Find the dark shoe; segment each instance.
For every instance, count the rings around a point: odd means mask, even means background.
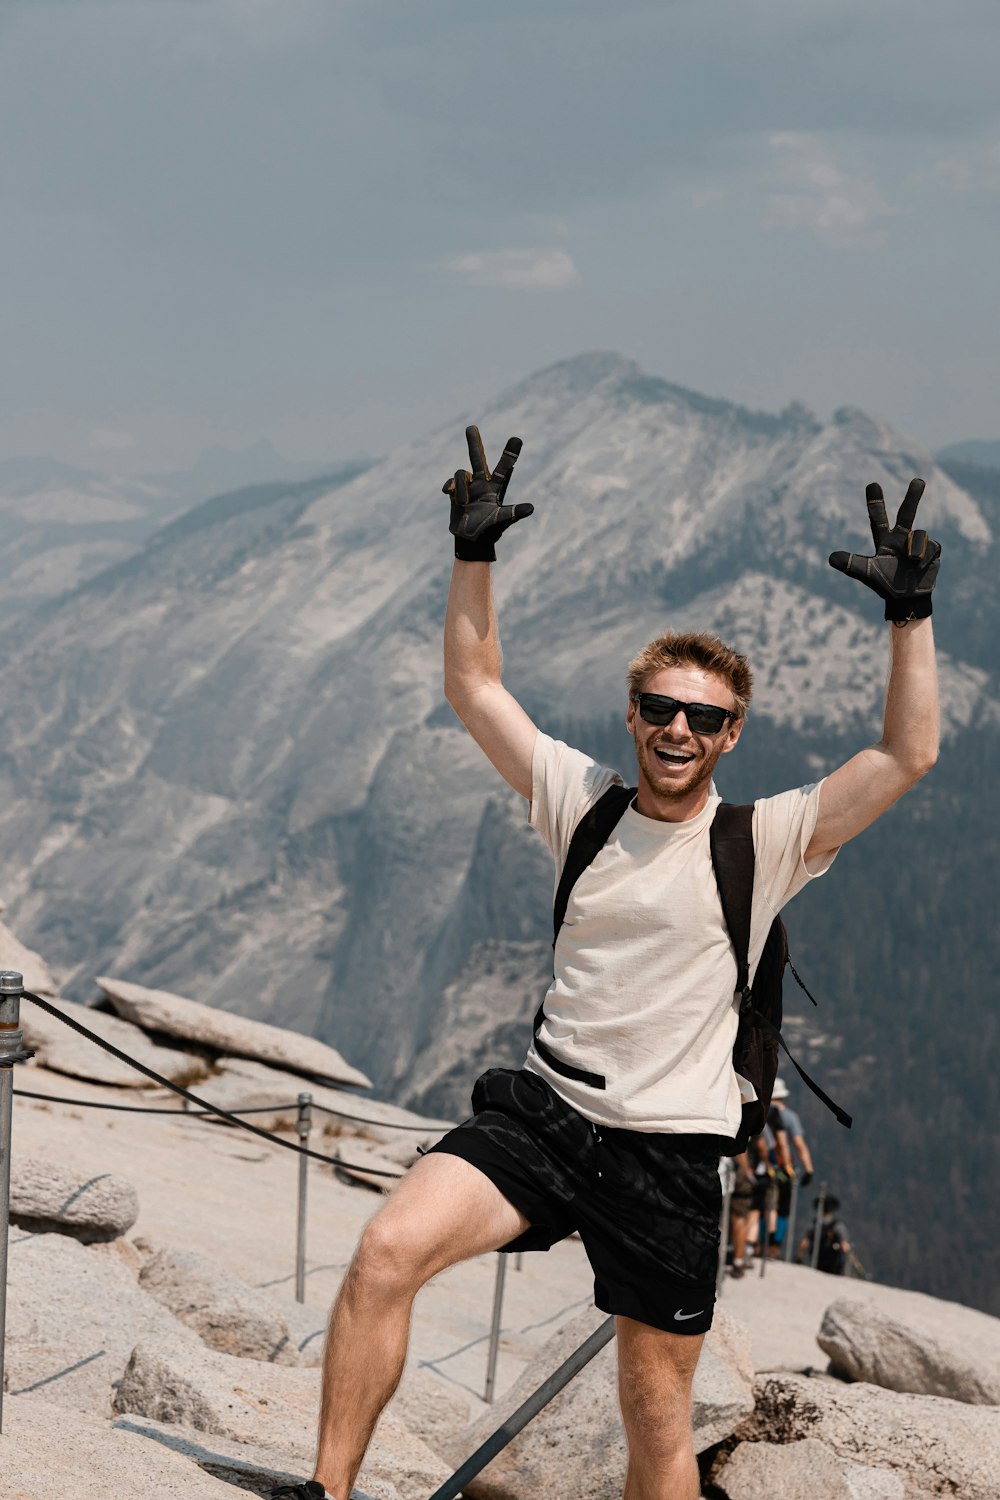
[[[328,1500],[327,1493],[322,1485],[312,1479],[298,1484],[281,1486],[269,1492],[270,1500]]]
[[[730,1269],[729,1273],[732,1278],[739,1279],[745,1274],[745,1268],[742,1266],[733,1265]]]

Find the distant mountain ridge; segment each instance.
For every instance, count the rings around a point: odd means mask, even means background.
[[[986,1192],[994,1081],[982,1047],[998,956],[995,922],[978,873],[996,855],[995,770],[1000,757],[993,574],[1000,501],[973,498],[921,451],[866,414],[846,408],[824,425],[802,407],[761,415],[647,376],[632,362],[602,352],[557,364],[356,475],[260,489],[181,517],[132,558],[36,616],[0,630],[0,690],[17,709],[4,743],[0,839],[12,926],[47,955],[70,993],[86,999],[93,974],[108,971],[328,1038],[381,1087],[442,1111],[462,1110],[472,1074],[486,1060],[517,1061],[550,963],[552,866],[518,799],[502,785],[441,698],[441,630],[452,558],[441,481],[464,460],[463,426],[476,419],[493,455],[512,432],[525,438],[510,496],[533,501],[536,513],[502,541],[495,579],[508,685],[540,726],[627,770],[623,674],[629,655],[668,624],[715,629],[751,654],[757,685],[748,732],[721,785],[725,796],[757,796],[814,778],[878,735],[888,643],[877,601],[827,566],[834,547],[868,548],[864,484],[878,478],[892,507],[915,472],[929,480],[920,518],[944,544],[937,625],[941,645],[945,751],[937,771],[791,910],[811,914],[798,943],[822,969],[825,1010],[807,1023],[794,1012],[789,1033],[859,1117],[854,1141],[839,1140],[798,1101],[842,1183],[886,1205],[888,1223],[864,1225],[887,1273],[934,1291],[933,1277],[961,1274],[964,1297],[986,1303],[984,1236],[1000,1231]],[[962,1246],[935,1242],[926,1265],[904,1245],[914,1132],[926,1118],[925,1097],[948,1104],[918,1154],[922,1166],[961,1136],[963,1169],[940,1189]]]
[[[938,451],[936,457],[944,466],[956,462],[976,465],[982,468],[1000,468],[1000,440],[967,440],[951,444]]]
[[[333,470],[337,466],[297,463],[286,459],[263,439],[244,449],[210,448],[203,451],[190,469],[142,476],[123,476],[79,468],[46,458],[16,457],[0,461],[0,578],[6,585],[8,608],[19,610],[64,594],[116,562],[133,555],[158,528],[203,499],[256,484],[278,481],[290,483]],[[352,472],[365,466],[359,460]]]

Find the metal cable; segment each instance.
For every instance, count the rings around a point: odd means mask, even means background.
[[[175,1116],[179,1118],[196,1118],[213,1112],[208,1110],[186,1111],[173,1108],[145,1106],[132,1106],[101,1101],[77,1099],[38,1093],[26,1090],[13,1089],[14,1096],[78,1107],[88,1107],[122,1112],[145,1113]],[[243,1117],[258,1114],[271,1114],[297,1110],[297,1100],[290,1104],[278,1105],[230,1112],[235,1116]]]
[[[145,1075],[161,1086],[190,1101],[197,1106],[200,1112],[213,1114],[280,1147],[336,1167],[365,1172],[371,1175],[395,1180],[405,1175],[400,1172],[392,1172],[356,1164],[318,1152],[287,1140],[241,1119],[236,1115],[210,1103],[137,1061],[69,1016],[47,1001],[27,991],[23,991],[21,997],[32,1002],[121,1061]]]

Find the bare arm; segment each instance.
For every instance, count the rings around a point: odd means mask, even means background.
[[[516,791],[530,801],[532,788],[532,756],[538,729],[501,681],[502,656],[491,586],[490,563],[456,561],[453,568],[444,628],[444,692],[447,700],[496,769]]]
[[[868,827],[936,763],[939,740],[939,715],[937,677],[931,619],[927,617],[899,626],[890,625],[890,671],[885,704],[883,735],[879,742],[859,753],[833,773],[821,784],[817,822],[805,854],[807,862],[836,848]]]
[[[806,1142],[803,1136],[797,1135],[792,1138],[794,1146],[805,1172],[812,1174],[814,1170],[812,1159]]]

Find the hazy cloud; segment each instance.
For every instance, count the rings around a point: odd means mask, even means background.
[[[135,440],[132,435],[126,432],[99,427],[92,429],[90,437],[90,446],[96,449],[105,450],[125,450],[134,446]]]
[[[845,248],[875,248],[884,243],[887,235],[880,221],[892,215],[893,211],[885,202],[874,184],[847,172],[838,165],[832,152],[818,136],[799,132],[780,132],[770,135],[769,142],[776,155],[778,180],[784,190],[770,195],[765,223],[767,227],[782,230],[806,229],[828,243]]]
[[[464,276],[472,285],[540,289],[562,289],[579,283],[579,274],[569,254],[565,250],[537,248],[474,253],[454,258],[445,263],[445,268]]]
[[[982,152],[970,153],[963,157],[950,157],[935,162],[934,174],[959,192],[994,192],[1000,190],[1000,142]]]

